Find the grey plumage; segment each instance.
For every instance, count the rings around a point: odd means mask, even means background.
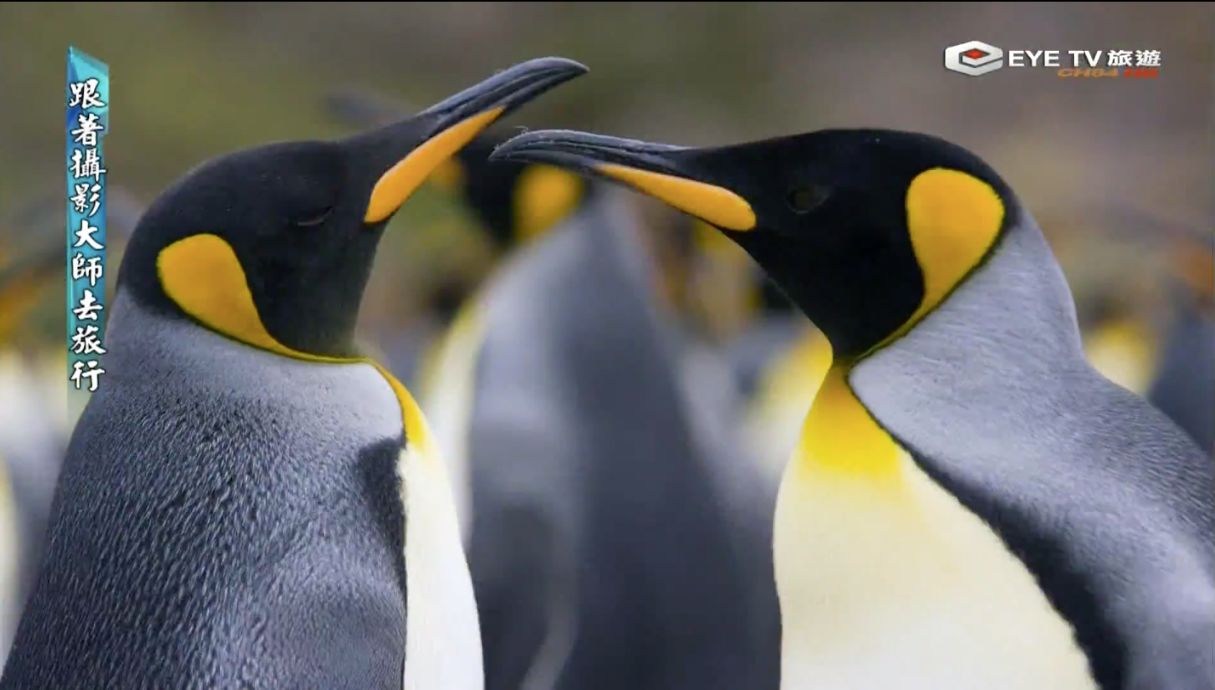
[[[157,317],[120,293],[111,310],[105,385],[92,397],[73,435],[54,505],[42,576],[32,594],[0,688],[259,687],[399,688],[405,647],[405,617],[402,518],[395,467],[402,440],[400,409],[388,385],[369,364],[331,365],[297,361],[250,348],[188,322]],[[51,657],[38,652],[49,647],[62,651]]]
[[[1210,460],[1171,422],[1143,400],[1100,377],[1083,359],[1072,301],[1062,274],[1037,227],[1025,211],[1021,222],[1009,230],[989,260],[907,335],[860,363],[849,378],[859,398],[929,474],[988,523],[1029,567],[1055,607],[1070,621],[1103,689],[1201,690],[1215,686],[1215,616],[1215,478]]]

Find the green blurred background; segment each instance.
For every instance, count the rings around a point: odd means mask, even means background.
[[[1063,262],[1081,307],[1113,299],[1142,315],[1159,312],[1176,238],[1188,235],[1210,241],[1214,8],[1207,4],[966,3],[960,4],[618,4],[472,3],[450,4],[177,4],[0,4],[0,247],[15,256],[29,243],[62,233],[64,52],[71,44],[110,64],[112,86],[111,125],[105,147],[111,190],[123,189],[138,208],[178,175],[208,157],[273,140],[339,136],[349,131],[321,106],[325,95],[339,89],[358,89],[420,107],[522,59],[555,53],[590,65],[591,74],[534,103],[513,117],[507,126],[570,126],[691,145],[725,143],[828,127],[873,126],[918,130],[942,135],[978,152],[1002,172],[1037,216]],[[389,233],[362,315],[372,329],[408,323],[421,309],[418,296],[441,275],[484,270],[485,250],[460,209],[434,190],[423,190],[393,223],[416,231]],[[1156,80],[1058,79],[1050,70],[1006,69],[975,79],[942,68],[942,48],[972,38],[1009,48],[1161,50],[1163,69]],[[18,345],[32,338],[62,338],[62,281],[53,282],[16,336]],[[111,280],[115,277],[121,242],[111,242]]]

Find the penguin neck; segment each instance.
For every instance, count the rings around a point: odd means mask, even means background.
[[[868,356],[854,362],[837,359],[826,376],[805,419],[796,457],[799,468],[840,473],[882,482],[898,475],[901,455],[897,429],[889,429],[881,422],[883,409],[895,400],[953,399],[961,391],[980,400],[1002,400],[1010,386],[1029,386],[1040,392],[1053,387],[1054,379],[1085,365],[1073,302],[1060,268],[1031,216],[1025,211],[1017,225],[1009,229],[989,259],[932,312],[910,330]]]
[[[853,392],[847,380],[849,366],[836,361],[828,371],[805,419],[796,455],[799,470],[849,475],[878,482],[889,481],[898,476],[900,449],[892,438],[874,419]]]
[[[1041,404],[1064,393],[1064,381],[1093,374],[1084,356],[1073,300],[1061,270],[1036,224],[1026,211],[1016,226],[1009,228],[986,262],[977,268],[951,295],[905,334],[855,364],[848,378],[852,389],[870,412],[900,439],[902,430],[888,427],[888,408],[934,404],[952,408],[963,398],[969,407],[988,406],[982,414],[995,415],[1015,404]]]
[[[148,371],[161,368],[174,369],[181,367],[204,370],[216,364],[210,358],[222,350],[224,358],[247,347],[250,352],[264,353],[266,357],[325,365],[342,364],[366,364],[374,368],[390,387],[400,409],[405,440],[421,449],[423,457],[433,457],[435,453],[424,416],[410,392],[381,364],[367,357],[330,357],[299,352],[283,345],[264,332],[251,343],[215,332],[203,325],[182,317],[144,306],[138,297],[120,291],[115,301],[111,320],[110,353],[105,361],[117,367],[116,374],[137,379]],[[172,347],[158,339],[152,338],[151,333],[192,333],[195,338],[183,337],[182,342],[198,341],[200,345],[194,348]],[[177,375],[185,375],[185,371],[172,371]],[[260,327],[260,321],[253,310],[254,317]]]

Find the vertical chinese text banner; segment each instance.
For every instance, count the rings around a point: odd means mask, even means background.
[[[106,240],[106,172],[102,142],[109,125],[108,115],[110,95],[108,65],[70,47],[67,55],[66,126],[67,256],[67,320],[68,376],[70,391],[96,392],[104,373],[101,355],[105,354],[104,331]]]

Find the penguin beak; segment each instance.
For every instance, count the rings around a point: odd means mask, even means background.
[[[364,217],[365,223],[374,224],[388,219],[427,178],[430,174],[494,121],[549,89],[586,72],[587,68],[579,63],[561,58],[543,58],[521,63],[451,97],[408,119],[355,138],[356,145],[369,151],[371,158],[380,162],[382,172],[374,183]],[[419,126],[425,133],[418,144]],[[405,155],[390,153],[407,148]]]
[[[566,130],[539,130],[514,137],[498,147],[491,156],[491,160],[547,163],[602,177],[631,187],[720,228],[739,232],[755,229],[757,220],[751,205],[735,191],[713,182],[708,167],[699,162],[700,150]]]

